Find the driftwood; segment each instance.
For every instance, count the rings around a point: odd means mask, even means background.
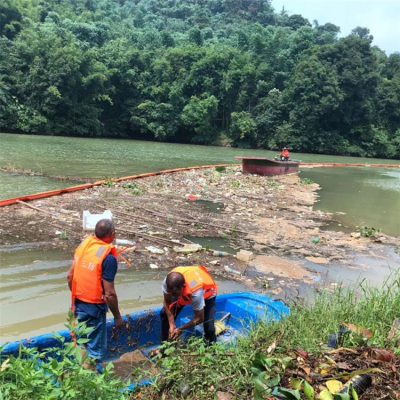
[[[50,225],[55,227],[66,231],[73,235],[78,236],[76,237],[81,237],[81,235],[80,234],[69,227],[64,227],[66,226],[62,225],[63,221],[58,221],[59,223],[57,224],[53,222],[46,222]],[[39,208],[30,204],[24,202],[19,200],[16,201],[16,202],[29,208],[34,209],[34,210],[42,213],[48,216],[53,216],[53,213]],[[75,218],[71,218],[75,220],[77,219]]]
[[[172,247],[178,244],[168,239],[160,238],[161,237],[156,237],[135,231],[134,231],[119,227],[117,227],[117,230],[123,232],[134,235],[138,237],[141,237],[148,240],[164,246],[171,247]]]
[[[226,226],[219,225],[205,222],[195,219],[189,219],[174,215],[161,213],[157,211],[147,209],[147,208],[140,206],[136,205],[137,208],[140,208],[148,212],[162,217],[175,219],[192,223],[197,223],[201,225],[214,227],[225,230],[242,233],[244,234],[248,234],[249,233],[236,229],[226,228]]]
[[[52,216],[53,214],[53,213],[39,208],[30,204],[24,202],[19,200],[16,200],[17,203],[25,206],[35,210],[39,212],[44,213],[44,214]]]
[[[119,214],[125,217],[130,218],[138,219],[141,217],[138,217],[133,214],[127,213],[120,211],[113,210],[113,213],[117,215]],[[175,230],[162,227],[158,226],[158,224],[153,223],[153,227],[154,225],[158,230],[162,230],[167,232],[170,233],[179,233],[179,232]],[[137,222],[136,224],[138,224]]]

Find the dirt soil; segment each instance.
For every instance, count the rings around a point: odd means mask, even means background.
[[[313,210],[319,187],[316,183],[304,184],[296,174],[273,177],[268,177],[242,174],[238,166],[219,172],[214,168],[187,171],[115,183],[108,181],[101,186],[86,190],[0,208],[0,245],[10,245],[20,243],[43,242],[50,247],[64,248],[71,251],[71,258],[77,245],[87,232],[82,230],[82,212],[87,209],[93,214],[101,213],[107,209],[112,211],[118,238],[137,241],[136,247],[124,251],[123,255],[131,268],[168,268],[180,265],[202,264],[208,267],[214,275],[221,275],[244,283],[256,290],[272,293],[282,298],[286,294],[297,295],[299,286],[306,284],[318,287],[325,280],[304,266],[305,259],[324,265],[331,263],[347,265],[355,253],[370,256],[379,251],[384,244],[400,246],[400,239],[384,235],[374,239],[352,236],[346,233],[323,230],[323,226],[336,218],[333,214]],[[200,251],[189,254],[179,252],[184,245],[192,243],[187,236],[217,238],[226,241],[226,245],[238,251],[247,249],[255,255],[249,262],[239,261],[234,254],[221,257],[213,255],[212,244]],[[226,272],[227,267],[241,274]],[[217,251],[225,251],[218,246]]]

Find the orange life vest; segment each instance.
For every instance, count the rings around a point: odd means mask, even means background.
[[[285,157],[289,157],[289,151],[287,150],[283,150],[281,153],[282,156]]]
[[[191,303],[191,296],[193,292],[201,288],[205,291],[203,296],[205,300],[217,294],[217,282],[216,284],[206,268],[200,264],[199,266],[188,266],[178,267],[174,268],[171,272],[179,272],[184,276],[185,282],[182,293],[179,297],[176,303],[179,305],[183,306],[187,305]]]
[[[91,235],[82,242],[75,252],[73,263],[74,267],[74,271],[72,285],[72,309],[74,309],[75,298],[88,303],[105,303],[104,292],[102,281],[102,262],[110,253],[117,257],[117,253],[114,245],[106,243],[96,237]]]

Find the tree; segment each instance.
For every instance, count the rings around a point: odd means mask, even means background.
[[[218,102],[215,96],[204,93],[200,97],[192,96],[189,103],[184,108],[181,117],[183,122],[189,130],[194,132],[194,136],[192,138],[192,142],[197,143],[212,143],[216,136],[216,130],[213,121],[217,114]]]
[[[255,122],[251,114],[247,112],[241,111],[243,112],[233,112],[231,115],[231,124],[229,130],[229,134],[235,144],[241,147],[252,147],[257,143],[256,140],[257,127]]]
[[[373,37],[374,36],[370,35],[370,30],[367,28],[358,26],[352,30],[351,34],[361,39],[365,39],[369,41],[370,43],[373,41]]]
[[[189,41],[199,46],[200,46],[203,44],[203,40],[201,32],[199,28],[195,27],[196,28],[192,28],[189,32]]]
[[[12,39],[20,32],[21,28],[22,15],[18,8],[14,5],[12,0],[3,0],[0,4],[0,36],[5,36],[10,39]]]

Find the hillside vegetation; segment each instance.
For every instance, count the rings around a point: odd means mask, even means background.
[[[236,146],[276,149],[284,145],[295,151],[395,158],[400,158],[400,54],[387,55],[372,43],[372,36],[367,28],[355,27],[351,35],[338,39],[340,28],[330,23],[319,25],[316,20],[312,24],[300,15],[290,15],[284,10],[276,13],[270,0],[2,0],[0,7],[0,124],[2,131],[75,136],[115,137],[206,144],[230,144]]]

